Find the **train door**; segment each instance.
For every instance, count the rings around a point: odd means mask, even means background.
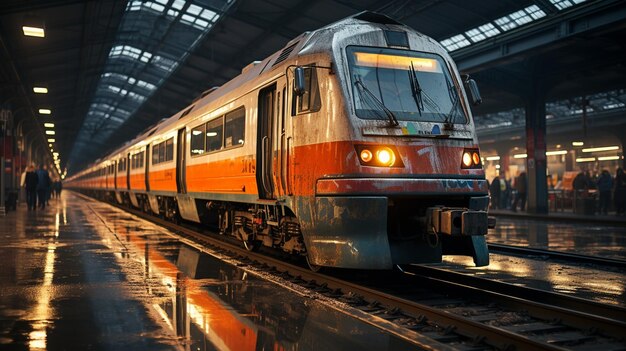
[[[287,117],[287,89],[284,83],[276,95],[276,103],[277,111],[276,115],[275,132],[278,137],[276,138],[274,166],[274,181],[276,185],[276,192],[278,197],[282,197],[290,195],[289,182],[289,169],[288,169],[290,154],[290,147],[292,147],[291,124],[291,119]]]
[[[182,128],[178,131],[177,142],[176,167],[176,176],[177,192],[180,194],[187,194],[186,187],[186,128]]]
[[[145,184],[146,192],[150,191],[149,179],[150,167],[150,161],[149,163],[151,156],[150,149],[150,145],[146,145],[144,161],[145,163]]]
[[[131,190],[130,181],[130,176],[131,164],[130,153],[128,153],[126,157],[125,164],[126,162],[126,179],[127,183],[126,185],[128,190]]]
[[[264,199],[276,199],[275,188],[275,184],[273,175],[275,126],[276,120],[276,84],[263,89],[259,92],[258,105],[257,148],[256,177],[259,194],[259,198]]]

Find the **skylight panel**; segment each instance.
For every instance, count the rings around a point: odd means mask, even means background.
[[[550,0],[551,3],[560,10],[562,10],[586,1],[587,0]]]
[[[449,51],[453,51],[460,48],[467,46],[471,44],[462,34],[460,34],[441,41],[441,44]]]
[[[185,1],[183,0],[174,0],[174,1],[171,6],[173,8],[180,11],[184,7],[185,3]]]
[[[146,100],[146,97],[142,95],[132,91],[129,91],[127,95],[128,97],[136,101],[141,103]]]
[[[152,64],[161,69],[166,71],[170,71],[174,70],[177,66],[177,62],[174,60],[165,57],[160,55],[154,56],[154,59],[152,60]]]
[[[507,31],[540,18],[546,16],[545,12],[540,9],[537,5],[533,5],[526,8],[512,13],[508,15],[502,17],[494,21],[502,30]]]
[[[137,11],[141,10],[142,5],[142,1],[138,0],[134,0],[132,1],[131,1],[127,4],[126,11]]]
[[[156,87],[155,85],[142,80],[138,80],[136,86],[146,89],[151,91],[156,89]]]
[[[165,6],[155,2],[146,2],[145,4],[147,7],[152,9],[158,12],[163,12],[165,8]]]
[[[499,34],[500,32],[492,23],[488,23],[483,25],[465,32],[465,35],[473,42],[477,42],[493,36]]]

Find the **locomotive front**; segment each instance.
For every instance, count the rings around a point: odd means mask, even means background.
[[[302,230],[310,264],[349,268],[388,269],[397,264],[440,262],[443,254],[472,255],[477,266],[487,265],[489,261],[485,238],[489,224],[487,213],[488,191],[466,91],[470,91],[469,100],[479,101],[473,81],[463,82],[447,52],[435,41],[386,17],[366,12],[349,20],[332,25],[309,40],[309,47],[328,45],[333,57],[332,71],[326,84],[320,73],[320,95],[335,93],[326,114],[328,118],[338,122],[330,140],[314,147],[319,159],[330,159],[327,166],[316,165],[300,175],[303,184],[311,178],[315,194],[301,194],[296,204],[296,211]],[[301,68],[295,68],[295,85],[297,93],[308,94]]]

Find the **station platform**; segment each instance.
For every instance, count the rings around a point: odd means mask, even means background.
[[[349,350],[416,350],[416,345],[314,299],[296,293],[217,258],[181,243],[166,230],[111,206],[64,191],[60,199],[52,199],[46,210],[28,211],[24,204],[0,219],[0,350],[225,350]]]
[[[488,243],[514,245],[542,249],[546,249],[614,259],[626,259],[626,253],[624,249],[626,245],[626,217],[606,215],[581,215],[568,212],[560,212],[543,215],[534,214],[521,211],[515,212],[508,210],[490,210],[489,214],[497,218],[496,228],[489,230],[487,237]]]
[[[592,223],[618,225],[626,226],[626,216],[620,216],[613,214],[606,215],[602,214],[583,214],[575,213],[571,210],[551,211],[547,214],[535,214],[524,211],[516,211],[495,209],[497,210],[489,210],[489,214],[498,217],[523,218],[537,220],[561,221],[583,223]]]

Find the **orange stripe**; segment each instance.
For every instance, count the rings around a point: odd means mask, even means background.
[[[170,191],[177,192],[176,179],[176,171],[174,167],[167,169],[149,172],[149,177],[150,189],[154,191]]]
[[[257,194],[256,178],[255,174],[256,162],[251,156],[245,156],[236,158],[193,165],[188,165],[186,170],[187,176],[187,192],[213,192],[243,194]]]

